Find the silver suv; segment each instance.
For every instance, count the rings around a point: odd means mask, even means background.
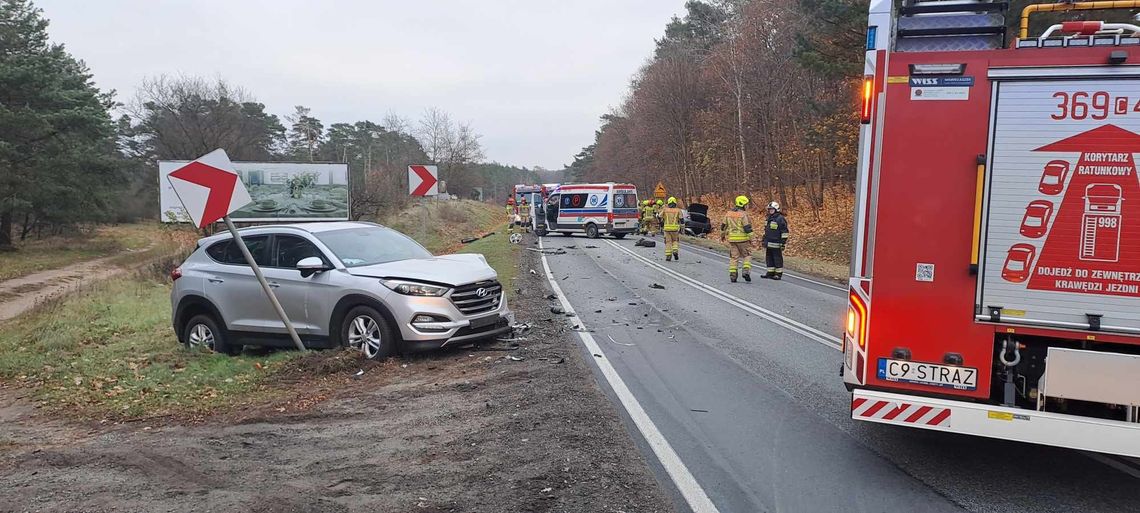
[[[444,347],[494,337],[510,330],[513,319],[497,276],[481,254],[462,254],[436,257],[412,239],[392,229],[366,222],[326,222],[305,224],[265,226],[241,230],[241,235],[306,347],[358,347],[368,359],[384,358],[397,350],[410,351]],[[239,354],[244,345],[292,346],[286,330],[228,232],[199,240],[196,250],[172,274],[173,327],[180,341],[189,346],[203,346],[228,354]]]

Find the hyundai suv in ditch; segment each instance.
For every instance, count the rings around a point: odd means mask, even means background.
[[[383,358],[398,350],[413,351],[462,344],[494,337],[509,331],[514,320],[496,273],[479,254],[435,256],[412,239],[390,228],[364,222],[326,222],[318,223],[266,226],[239,230],[244,241],[306,347],[356,347],[369,359]],[[229,232],[201,239],[193,253],[172,274],[173,327],[180,341],[190,347],[205,347],[222,353],[239,354],[244,345],[292,346],[286,330]]]

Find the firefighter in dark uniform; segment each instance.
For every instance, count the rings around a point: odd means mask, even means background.
[[[778,202],[773,201],[768,204],[767,215],[762,243],[766,252],[767,273],[762,277],[777,280],[782,279],[783,269],[783,250],[787,243],[789,235],[787,222],[780,210],[780,206]]]

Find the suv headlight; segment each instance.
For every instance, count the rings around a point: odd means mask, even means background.
[[[448,292],[449,288],[417,282],[398,280],[385,279],[380,281],[384,286],[397,293],[410,296],[422,296],[437,297],[442,296]]]

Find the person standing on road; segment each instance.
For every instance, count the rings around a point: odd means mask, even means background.
[[[750,272],[751,268],[751,249],[752,228],[751,221],[745,210],[749,200],[745,195],[735,197],[734,208],[726,214],[720,228],[722,242],[727,241],[729,248],[730,282],[737,283],[738,269],[738,263],[742,269],[742,274],[746,282],[751,282]]]
[[[661,232],[661,213],[664,209],[664,201],[657,199],[652,211],[653,212],[651,229],[652,231],[651,235],[655,235]]]
[[[679,260],[679,240],[682,217],[682,211],[677,206],[678,200],[674,197],[669,197],[667,201],[667,206],[661,211],[661,218],[663,225],[664,242],[666,258],[666,261],[674,260]]]
[[[524,197],[519,208],[519,212],[522,226],[524,232],[530,232],[530,206],[528,200]]]
[[[773,201],[768,204],[765,228],[762,242],[765,250],[767,273],[762,277],[781,281],[783,272],[783,257],[782,253],[787,243],[789,232],[786,219],[780,211],[779,202]]]
[[[508,198],[506,204],[506,212],[508,220],[508,227],[507,234],[514,234],[514,228],[515,218],[517,210],[515,207],[515,202],[513,198]]]
[[[639,234],[644,235],[648,233],[651,215],[650,200],[646,199],[641,202],[639,211],[640,215],[639,224]]]

